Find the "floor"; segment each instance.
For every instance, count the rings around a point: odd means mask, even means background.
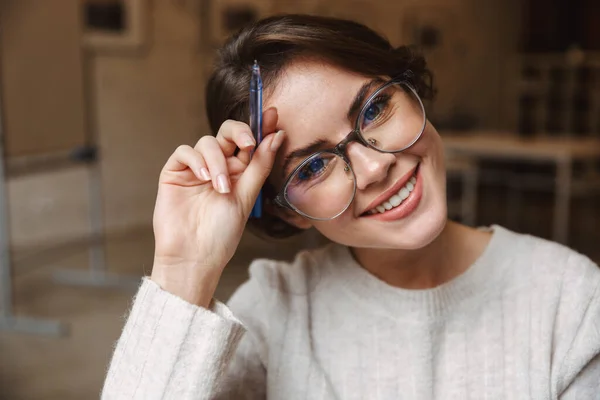
[[[96,399],[100,391],[113,346],[121,331],[133,291],[127,290],[88,288],[59,285],[53,282],[52,273],[60,268],[79,269],[87,265],[86,246],[75,244],[54,250],[16,256],[15,301],[17,314],[60,320],[70,328],[70,335],[60,338],[55,338],[0,332],[0,400],[71,399]],[[108,238],[106,247],[109,270],[138,279],[150,271],[153,248],[153,238],[150,230],[141,230]],[[275,246],[246,234],[240,248],[226,270],[218,288],[216,297],[225,301],[240,283],[246,279],[248,263],[253,259],[262,255],[271,254],[273,258],[290,259],[300,246],[315,238],[308,236],[284,242]],[[573,218],[579,229],[572,235],[573,247],[599,261],[597,212],[594,218],[590,218],[589,207],[597,211],[597,205],[587,203],[587,207],[577,207]],[[551,206],[540,197],[531,208],[524,207],[524,216],[520,219],[521,229],[541,236],[549,231],[548,217],[543,215],[551,212]],[[483,225],[493,222],[503,223],[501,216],[494,215],[494,201],[499,200],[497,195],[483,193],[482,199],[487,207],[482,207],[480,217]]]

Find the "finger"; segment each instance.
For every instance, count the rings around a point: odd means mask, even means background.
[[[215,190],[221,193],[229,193],[231,190],[231,185],[228,172],[226,159],[222,150],[216,138],[211,136],[203,136],[200,140],[197,146],[206,163]]]
[[[278,120],[278,113],[276,107],[269,107],[263,114],[263,138],[270,134],[275,132],[277,127],[276,127]]]
[[[278,119],[278,115],[276,107],[271,107],[264,111],[263,116],[263,139],[267,136],[275,131]],[[241,148],[236,157],[246,164],[250,163],[252,151],[255,149],[251,147],[246,149],[242,149]]]
[[[188,167],[201,182],[209,181],[211,178],[204,159],[201,154],[188,145],[180,145],[170,157],[163,168],[162,173],[176,172],[185,171]]]
[[[230,157],[226,159],[228,172],[230,177],[233,175],[239,174],[243,173],[246,169],[248,165],[243,162],[236,157]]]
[[[226,120],[221,126],[216,136],[216,139],[222,150],[222,151],[226,158],[234,155],[236,148],[245,149],[253,149],[256,143],[249,126],[243,122],[231,120]]]
[[[261,188],[268,177],[272,170],[276,154],[284,140],[285,136],[284,131],[278,131],[277,133],[267,136],[263,142],[258,147],[250,163],[238,181],[238,188],[242,202],[244,206],[244,211],[249,214]]]

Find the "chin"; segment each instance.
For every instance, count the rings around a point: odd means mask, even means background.
[[[441,234],[445,227],[447,222],[447,208],[445,202],[440,203],[423,211],[422,215],[412,221],[400,230],[396,236],[396,242],[394,247],[398,249],[413,250],[424,248],[430,244]]]

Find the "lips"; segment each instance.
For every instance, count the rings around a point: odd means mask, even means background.
[[[419,165],[418,163],[415,167],[406,173],[392,186],[386,190],[380,195],[373,200],[363,211],[360,216],[369,215],[369,211],[375,208],[379,205],[386,201],[395,194],[406,185],[411,178],[418,172]]]

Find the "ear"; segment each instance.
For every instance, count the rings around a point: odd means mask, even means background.
[[[265,205],[268,212],[280,218],[289,224],[304,230],[309,229],[312,225],[311,220],[293,211],[288,208],[269,203]]]

